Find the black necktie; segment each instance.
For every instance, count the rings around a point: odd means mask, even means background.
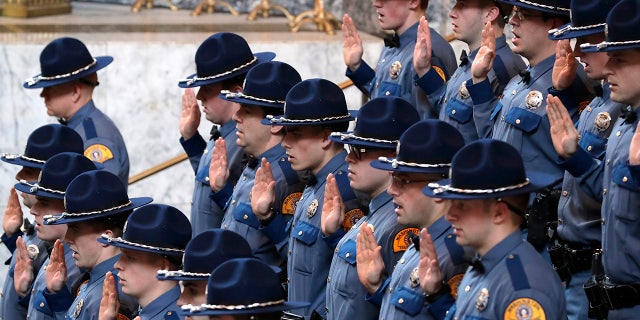
[[[410,240],[411,240],[414,245],[414,249],[419,252],[420,248],[420,237],[412,232],[409,235]]]
[[[621,115],[625,120],[626,125],[627,124],[631,124],[635,122],[637,120],[638,116],[637,112],[632,109],[631,107],[627,106],[623,111]]]
[[[459,67],[461,67],[465,66],[469,63],[468,56],[466,52],[467,51],[463,49],[460,56],[460,62]]]
[[[247,166],[248,167],[251,169],[255,169],[259,162],[259,160],[257,158],[253,157],[249,157],[248,159]]]
[[[390,47],[391,48],[400,46],[400,40],[397,34],[395,32],[394,34],[384,39],[384,43],[386,47]]]
[[[528,84],[531,78],[529,69],[527,68],[528,69],[523,69],[519,74],[522,78],[521,82]]]
[[[472,270],[478,273],[484,273],[484,267],[480,259],[476,257],[476,258],[473,259],[471,263]]]
[[[68,125],[68,121],[66,121],[66,120],[62,118],[58,118],[57,121],[62,125],[66,125],[64,126]]]
[[[314,174],[309,174],[306,178],[306,185],[312,187],[316,185],[317,183],[317,179]]]
[[[601,97],[603,96],[603,89],[602,85],[601,85],[597,84],[599,85],[594,85],[593,88],[596,95],[596,96]]]
[[[217,126],[214,125],[211,129],[210,134],[210,141],[213,140],[215,141],[216,140],[221,136],[221,134]]]

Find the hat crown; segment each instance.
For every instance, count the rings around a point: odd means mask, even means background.
[[[208,281],[207,288],[207,304],[215,305],[236,306],[246,306],[258,303],[263,303],[274,302],[286,299],[284,292],[280,285],[278,276],[273,269],[263,262],[254,258],[240,258],[226,261],[213,271]]]
[[[611,9],[619,0],[571,0],[571,25],[574,27],[580,27],[591,26],[605,23],[608,14]]]
[[[254,55],[245,39],[238,35],[233,33],[224,32],[222,33],[217,33],[207,38],[198,48],[195,55],[195,62],[198,77],[206,77],[221,74],[243,66],[249,63],[254,59]]]
[[[40,187],[65,192],[72,181],[79,175],[87,171],[96,170],[94,163],[83,155],[78,153],[68,152],[64,152],[53,156],[43,165],[38,184]],[[59,198],[63,198],[61,194]]]
[[[400,138],[400,142],[397,154],[397,160],[410,163],[429,164],[449,164],[458,150],[464,146],[464,139],[458,130],[449,124],[440,120],[428,119],[416,123],[407,129]],[[448,171],[448,168],[443,168],[444,171]]]
[[[54,40],[45,46],[40,56],[40,63],[42,76],[49,77],[66,74],[88,66],[93,63],[94,59],[83,42],[77,39],[68,37],[62,37]]]
[[[126,187],[116,175],[104,170],[95,170],[78,175],[70,184],[65,195],[65,211],[69,213],[81,213],[94,212],[109,209],[127,204],[129,200]]]
[[[124,228],[122,239],[135,244],[159,248],[158,253],[177,256],[181,256],[183,252],[169,251],[165,252],[163,249],[167,249],[184,250],[192,235],[190,222],[186,216],[178,209],[168,205],[160,204],[150,204],[134,211],[128,218]]]
[[[612,8],[606,19],[607,28],[606,37],[606,42],[615,42],[636,41],[640,41],[640,16],[638,13],[640,9],[640,0],[622,0]],[[636,45],[635,47],[639,47],[640,45]]]
[[[460,189],[495,189],[514,186],[521,184],[527,181],[524,164],[518,151],[512,146],[507,143],[501,141],[489,139],[482,139],[473,142],[460,149],[458,153],[453,157],[451,173],[451,186]]]
[[[57,154],[63,152],[83,153],[84,149],[84,143],[80,135],[75,131],[69,127],[57,124],[49,124],[38,128],[31,133],[27,141],[24,156],[42,161],[45,161]]]
[[[307,79],[293,86],[286,96],[284,118],[301,120],[304,119],[326,119],[336,117],[344,117],[349,116],[348,108],[344,94],[340,87],[328,80],[315,78],[317,79]],[[350,118],[345,118],[344,122],[348,122]]]
[[[227,260],[252,256],[252,251],[246,240],[237,233],[223,229],[212,229],[203,232],[194,237],[186,246],[184,257],[184,266],[183,271],[187,272],[202,273],[209,273]]]
[[[356,119],[353,135],[360,137],[371,138],[392,141],[398,140],[403,133],[411,126],[421,119],[414,106],[403,98],[395,97],[379,97],[371,100],[366,103],[360,108],[358,116]],[[395,144],[393,144],[390,148],[395,148]]]
[[[302,81],[301,77],[297,71],[290,65],[282,62],[270,61],[258,65],[253,68],[247,73],[243,91],[244,95],[275,101],[280,101],[281,106],[286,99],[286,95],[293,86]]]

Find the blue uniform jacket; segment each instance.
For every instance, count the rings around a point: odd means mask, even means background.
[[[179,306],[177,305],[177,301],[181,293],[180,290],[180,286],[177,285],[160,296],[143,308],[140,311],[139,315],[142,320],[176,320],[185,318],[178,315]]]
[[[429,100],[439,114],[439,119],[450,124],[460,131],[467,143],[479,139],[479,134],[475,123],[473,102],[466,87],[467,84],[471,84],[471,65],[478,51],[478,48],[468,55],[466,64],[461,64],[448,82],[444,82],[442,78],[432,69],[421,78],[417,80],[417,84],[426,92]],[[513,52],[507,43],[506,38],[504,34],[496,39],[496,56],[494,60],[492,70],[487,75],[494,95],[499,96],[511,78],[515,76],[526,67],[522,58]]]
[[[293,218],[286,228],[290,231],[287,269],[288,273],[288,300],[293,301],[308,301],[312,303],[308,308],[293,310],[292,312],[302,315],[308,320],[313,310],[325,316],[325,297],[328,274],[335,247],[344,234],[345,230],[341,230],[330,236],[324,236],[321,231],[321,222],[322,208],[326,178],[329,173],[333,173],[336,178],[340,193],[345,204],[346,218],[363,216],[360,202],[350,187],[347,172],[346,151],[342,151],[331,159],[317,174],[315,184],[306,186],[297,207]]]
[[[130,167],[128,154],[124,140],[118,128],[112,120],[95,106],[93,101],[91,100],[76,112],[68,121],[67,125],[78,133],[83,138],[85,150],[83,154],[93,161],[103,163],[106,170],[118,176],[125,186],[128,186],[129,171]]]
[[[345,73],[363,93],[371,98],[383,96],[396,96],[404,98],[415,106],[422,119],[429,118],[437,118],[437,114],[422,91],[416,88],[415,77],[416,73],[413,67],[413,56],[417,35],[418,22],[399,36],[400,46],[396,48],[387,47],[383,48],[375,71],[363,61],[358,69],[352,72],[348,67]],[[457,67],[455,54],[450,44],[439,34],[434,30],[430,28],[432,47],[432,56],[431,63],[441,78],[448,80]]]
[[[229,169],[229,176],[226,186],[212,197],[212,190],[209,183],[209,168],[213,150],[215,143],[213,139],[207,142],[198,134],[187,140],[180,138],[180,142],[187,155],[196,175],[191,205],[191,210],[190,219],[193,231],[193,237],[202,232],[212,228],[220,228],[224,213],[224,205],[219,205],[219,203],[224,204],[231,195],[233,188],[237,181],[242,171],[242,159],[243,151],[236,143],[237,136],[236,135],[235,122],[231,120],[220,126],[220,133],[226,144]]]
[[[255,167],[246,166],[239,180],[234,189],[231,200],[225,211],[225,215],[221,228],[236,232],[247,240],[252,249],[254,256],[266,263],[286,270],[286,252],[288,245],[288,236],[285,229],[272,223],[263,227],[251,208],[251,192],[254,184],[256,172],[260,166],[261,159],[266,158],[268,162],[272,164],[271,168],[276,185],[275,190],[276,194],[274,203],[279,204],[274,213],[286,223],[291,220],[295,212],[295,208],[302,194],[304,183],[299,178],[297,173],[292,168],[286,157],[285,151],[280,145],[276,145],[256,158],[257,163]]]

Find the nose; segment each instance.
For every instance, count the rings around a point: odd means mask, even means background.
[[[345,161],[350,164],[352,164],[356,162],[357,160],[353,154],[353,152],[348,152],[345,158]]]
[[[239,111],[235,112],[232,116],[232,120],[236,122],[237,123],[241,123],[241,119],[239,115]]]
[[[121,256],[114,264],[114,268],[119,271],[122,271],[123,270],[121,261],[122,257],[122,254]]]

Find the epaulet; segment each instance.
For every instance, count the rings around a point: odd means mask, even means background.
[[[355,193],[350,186],[350,182],[347,173],[339,169],[334,175],[341,197],[344,202],[355,199],[356,197]]]
[[[505,262],[514,290],[515,291],[525,290],[530,288],[527,276],[523,267],[522,262],[517,254],[510,254],[506,257]]]
[[[288,185],[294,185],[300,182],[300,180],[297,172],[291,168],[291,164],[290,163],[286,157],[281,157],[279,161],[278,160],[278,164],[285,178]]]

